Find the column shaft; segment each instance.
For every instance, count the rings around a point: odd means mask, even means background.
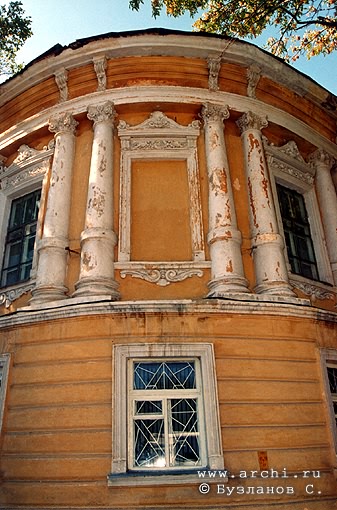
[[[334,284],[337,285],[337,198],[331,171],[331,170],[336,160],[323,150],[319,150],[311,155],[310,160],[311,164],[315,166],[316,170],[316,187],[322,218],[328,252],[334,280]]]
[[[75,285],[76,290],[74,296],[85,295],[108,296],[112,299],[119,299],[119,294],[117,290],[118,286],[114,279],[114,247],[117,241],[117,237],[113,230],[113,121],[116,114],[112,103],[107,102],[88,109],[88,118],[94,121],[94,131],[87,201],[85,228],[81,235],[81,261],[79,281]]]
[[[205,105],[201,111],[205,126],[205,140],[209,187],[209,225],[208,242],[210,249],[212,278],[209,284],[209,297],[221,297],[233,293],[249,292],[244,274],[241,251],[241,234],[238,230],[228,163],[224,137],[224,119],[229,117],[228,109],[212,105]]]
[[[250,224],[252,239],[252,244],[256,281],[255,292],[260,293],[294,296],[289,283],[284,251],[284,243],[279,231],[263,147],[261,129],[267,126],[267,121],[248,111],[237,122],[242,134],[241,136],[243,145],[250,209]]]
[[[49,130],[55,133],[55,148],[51,172],[50,184],[47,201],[47,205],[42,237],[38,245],[38,260],[36,282],[36,287],[32,292],[32,303],[42,302],[63,299],[68,290],[65,286],[67,263],[68,230],[69,226],[72,170],[75,150],[75,130],[77,123],[68,112],[51,119],[49,123]]]

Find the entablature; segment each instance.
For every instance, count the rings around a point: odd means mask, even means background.
[[[49,118],[62,113],[69,113],[76,116],[86,113],[89,104],[93,106],[106,101],[113,102],[117,110],[124,105],[149,104],[158,104],[162,105],[176,103],[187,105],[202,105],[206,103],[212,103],[222,106],[228,106],[229,110],[240,113],[250,111],[258,115],[267,116],[269,122],[284,128],[310,143],[315,147],[325,150],[330,153],[333,157],[337,158],[337,145],[318,132],[313,128],[291,114],[273,106],[269,105],[251,97],[245,97],[237,94],[218,91],[205,90],[194,88],[163,86],[159,87],[150,85],[141,87],[135,86],[107,90],[90,94],[63,102],[45,110],[39,114],[26,119],[0,134],[0,152],[14,144],[20,143],[28,133],[30,134],[48,126]]]

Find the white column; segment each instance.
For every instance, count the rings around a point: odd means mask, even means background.
[[[32,293],[31,303],[42,303],[48,301],[63,299],[68,291],[65,285],[67,262],[68,233],[70,213],[71,189],[72,171],[75,149],[75,130],[78,123],[74,119],[70,113],[64,113],[49,120],[49,130],[55,134],[55,146],[48,197],[42,237],[38,244],[38,260],[36,280],[36,286]]]
[[[261,129],[267,126],[267,118],[262,118],[251,112],[246,112],[237,122],[242,134],[241,136],[243,145],[250,207],[250,224],[252,239],[252,245],[256,282],[255,293],[295,296],[289,283],[284,251],[284,243],[279,231],[263,147]]]
[[[229,117],[228,108],[207,104],[202,109],[202,117],[204,121],[206,157],[209,183],[209,225],[208,242],[210,249],[212,278],[208,285],[210,290],[209,297],[221,297],[231,293],[245,293],[249,292],[244,274],[241,251],[241,234],[237,228],[237,223],[228,163],[224,137],[224,126],[223,121]]]
[[[117,237],[113,229],[113,124],[116,113],[111,102],[102,104],[88,108],[88,118],[94,122],[94,130],[86,213],[85,228],[81,235],[81,261],[79,281],[75,285],[76,290],[74,295],[108,296],[114,300],[120,298],[117,289],[118,285],[114,278],[114,248],[117,242]]]
[[[331,175],[332,173],[332,177],[333,183],[337,194],[337,165],[335,165],[332,170]]]
[[[310,163],[316,168],[316,189],[319,202],[325,235],[328,252],[334,280],[335,285],[337,285],[337,197],[331,172],[332,168],[335,163],[335,161],[333,157],[323,150],[316,150],[310,157]]]

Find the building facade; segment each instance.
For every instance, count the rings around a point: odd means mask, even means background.
[[[85,38],[66,47],[56,46],[26,67],[23,71],[0,86],[0,244],[1,248],[0,339],[1,508],[220,509],[332,510],[337,507],[336,417],[337,413],[337,261],[336,98],[307,77],[251,44],[215,36],[158,29]]]

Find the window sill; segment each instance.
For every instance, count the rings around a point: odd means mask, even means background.
[[[337,297],[336,287],[329,283],[324,283],[306,278],[299,275],[291,274],[290,273],[289,278],[290,284],[295,288],[307,295],[313,300],[317,299],[320,300],[332,300],[334,301]]]
[[[31,291],[35,286],[35,281],[29,279],[7,287],[0,288],[0,306],[4,305],[8,309],[12,303],[23,295]]]
[[[193,484],[205,482],[209,483],[215,480],[213,477],[199,476],[199,472],[205,473],[209,471],[213,472],[215,470],[209,470],[206,468],[201,468],[198,470],[179,471],[169,472],[168,471],[162,472],[145,472],[147,473],[133,472],[119,473],[117,474],[111,473],[107,476],[108,486],[141,486],[164,485]],[[221,481],[225,483],[228,481],[228,476],[221,476]]]

